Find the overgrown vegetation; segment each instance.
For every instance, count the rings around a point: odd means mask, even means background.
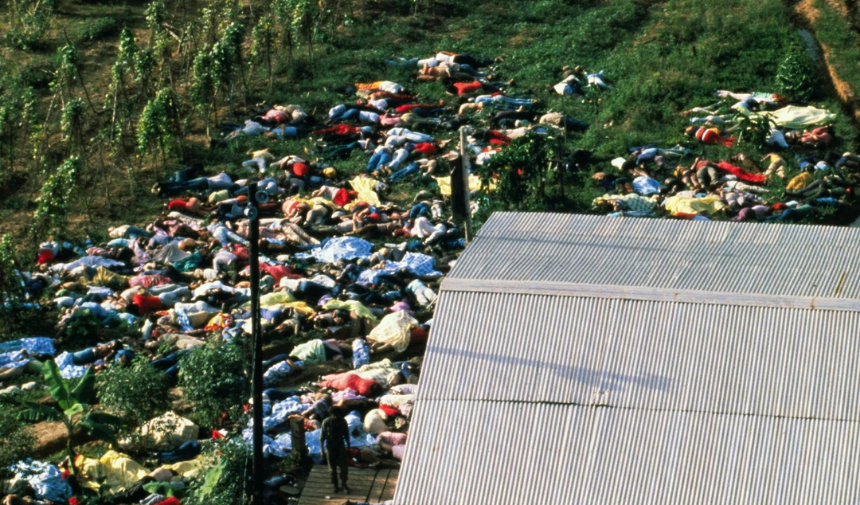
[[[0,478],[8,478],[8,473],[7,468],[18,461],[31,455],[36,439],[29,429],[22,422],[18,420],[13,412],[5,408],[0,408]]]
[[[91,405],[95,400],[95,373],[93,367],[89,368],[74,387],[66,380],[61,377],[58,367],[52,359],[44,363],[43,371],[45,381],[53,398],[56,402],[56,406],[49,406],[30,401],[20,401],[24,409],[18,413],[18,418],[33,421],[49,420],[62,422],[67,431],[67,455],[70,462],[75,462],[75,433],[80,430],[99,440],[116,444],[115,431],[122,423],[120,419],[108,414],[91,410]],[[69,469],[75,474],[75,468],[73,463]]]
[[[224,343],[215,341],[195,350],[182,359],[179,369],[179,379],[178,386],[182,389],[185,399],[193,403],[195,407],[191,419],[205,426],[212,426],[225,415],[234,417],[240,414],[240,408],[249,394],[248,384],[245,378],[241,348],[233,343]]]
[[[169,406],[168,397],[169,384],[165,375],[145,361],[138,360],[126,367],[112,367],[98,377],[98,395],[99,404],[112,413],[123,418],[131,425],[136,426],[162,413]]]

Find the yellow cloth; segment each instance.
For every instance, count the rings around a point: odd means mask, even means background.
[[[375,324],[378,320],[376,316],[364,305],[360,302],[355,300],[342,301],[334,299],[326,303],[323,308],[325,310],[347,310],[351,312],[354,312],[360,316],[371,320]]]
[[[292,308],[297,312],[304,315],[312,315],[316,312],[303,301],[296,301],[292,294],[288,291],[279,291],[260,296],[260,307],[269,308],[280,306]],[[250,309],[250,302],[248,302],[241,307],[245,309]]]
[[[251,153],[252,158],[261,158],[267,161],[271,161],[274,160],[274,156],[266,149],[254,151]]]
[[[288,291],[279,291],[260,296],[260,307],[267,307],[293,302],[295,301],[294,296]],[[250,301],[246,305],[250,306]]]
[[[349,181],[350,185],[358,194],[356,201],[362,201],[374,206],[381,206],[382,204],[374,188],[380,182],[372,178],[366,177],[357,177]]]
[[[814,179],[813,175],[808,172],[804,172],[793,178],[789,181],[786,187],[786,191],[799,191],[805,189]]]
[[[777,110],[754,113],[749,116],[755,118],[763,116],[769,117],[777,126],[790,129],[802,129],[809,126],[814,126],[821,125],[833,122],[837,117],[837,115],[826,110],[808,106],[804,107],[790,105]]]
[[[405,311],[398,311],[384,317],[380,323],[369,334],[367,340],[371,343],[392,344],[395,350],[401,352],[407,348],[410,342],[411,336],[411,330],[419,325],[418,321],[412,317]]]
[[[679,214],[710,214],[715,213],[727,206],[716,196],[709,196],[701,198],[674,196],[665,199],[665,208],[674,215]]]
[[[445,177],[434,177],[440,190],[440,193],[444,196],[451,196],[451,179],[450,175]],[[469,176],[469,191],[475,191],[481,189],[481,179],[477,175],[471,174]],[[491,190],[495,190],[495,183],[490,182],[489,189]]]
[[[215,191],[211,193],[208,198],[208,203],[217,203],[229,199],[229,190],[221,190],[219,191]]]
[[[103,267],[98,267],[97,272],[93,279],[89,283],[90,285],[101,286],[109,286],[117,288],[124,288],[128,286],[128,277],[117,274]]]
[[[177,463],[162,465],[162,467],[173,472],[174,473],[186,478],[193,478],[197,476],[201,468],[205,467],[205,459],[203,456],[199,456],[194,459]]]
[[[116,493],[133,485],[151,472],[147,469],[133,460],[127,455],[110,450],[99,459],[87,458],[81,455],[76,458],[76,465],[80,472],[80,481],[83,486],[98,491],[103,485],[112,493]]]
[[[378,90],[380,86],[384,81],[376,81],[378,82],[366,83],[354,83],[355,87],[360,91],[374,91]]]

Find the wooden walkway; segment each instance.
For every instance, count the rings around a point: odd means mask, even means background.
[[[310,474],[299,499],[299,505],[340,505],[347,500],[355,502],[367,502],[373,504],[393,499],[399,473],[399,469],[366,469],[350,468],[348,478],[349,494],[343,492],[334,494],[328,467],[323,465],[315,465]]]

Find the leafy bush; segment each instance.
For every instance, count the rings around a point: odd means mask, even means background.
[[[794,101],[805,102],[812,98],[819,88],[821,82],[818,69],[806,50],[798,44],[792,44],[789,48],[786,56],[778,68],[776,79],[778,91],[789,99]]]
[[[194,411],[190,417],[200,425],[211,426],[219,419],[222,414],[232,409],[238,409],[248,394],[244,374],[241,349],[235,344],[216,341],[194,350],[180,362],[178,386],[183,390],[183,397],[194,403]]]
[[[138,424],[158,415],[168,407],[167,394],[169,388],[166,376],[160,371],[143,361],[135,361],[130,367],[121,367],[115,366],[99,376],[98,398],[100,403],[111,412],[124,418],[128,421]]]
[[[251,473],[247,469],[250,462],[250,455],[247,446],[237,440],[217,440],[209,445],[204,455],[206,459],[207,466],[211,467],[194,486],[192,494],[184,500],[188,503],[194,505],[207,505],[211,503],[220,503],[243,504],[249,502],[246,491],[251,484],[249,480]]]
[[[32,454],[36,439],[32,434],[15,416],[9,409],[4,408],[0,410],[0,477],[7,477],[4,474],[9,466],[26,457]]]
[[[101,17],[87,18],[76,38],[82,41],[92,41],[115,35],[119,32],[119,24],[115,18],[109,16],[105,17]]]

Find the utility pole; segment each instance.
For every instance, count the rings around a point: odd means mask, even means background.
[[[466,147],[467,146],[466,139],[468,126],[460,127],[460,154],[462,166],[463,189],[466,223],[465,240],[467,243],[471,241],[473,235],[472,222],[472,216],[470,204],[470,199],[469,176],[470,171],[469,158]]]
[[[249,184],[249,204],[246,210],[246,215],[249,221],[250,262],[252,340],[253,344],[253,378],[252,382],[253,416],[253,505],[263,505],[263,486],[264,466],[263,443],[262,368],[262,339],[260,325],[260,304],[259,245],[259,203],[265,203],[268,199],[268,195],[262,192],[258,195],[256,182]]]

